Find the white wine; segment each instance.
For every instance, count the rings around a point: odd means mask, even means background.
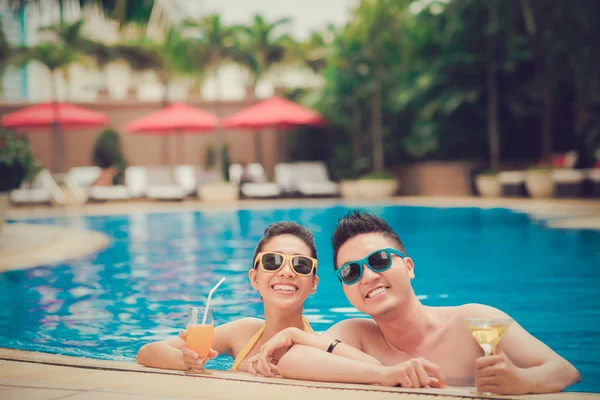
[[[506,325],[492,325],[488,327],[480,327],[471,325],[470,328],[471,333],[475,339],[480,345],[487,344],[495,347],[498,343],[508,328]]]
[[[469,324],[469,328],[472,335],[484,351],[485,355],[491,355],[493,351],[513,321],[512,319],[496,319],[474,318],[468,318],[466,319]]]

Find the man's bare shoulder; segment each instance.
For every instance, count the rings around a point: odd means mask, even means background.
[[[457,315],[462,318],[508,318],[509,316],[504,312],[496,308],[487,305],[474,303],[466,304],[460,306],[454,307]]]
[[[334,325],[327,330],[326,333],[336,333],[341,336],[342,334],[346,337],[350,336],[358,339],[375,331],[379,332],[379,327],[375,321],[369,318],[351,318],[339,322]]]

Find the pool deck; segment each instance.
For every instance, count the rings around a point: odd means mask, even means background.
[[[238,399],[252,398],[286,400],[299,398],[317,400],[340,396],[345,399],[360,399],[441,400],[463,398],[479,398],[571,400],[600,399],[600,394],[584,393],[566,393],[519,396],[484,396],[477,394],[473,388],[450,387],[445,389],[413,389],[391,388],[367,385],[331,384],[272,378],[255,377],[239,372],[215,371],[209,376],[187,376],[182,372],[147,368],[132,362],[108,361],[0,348],[0,400],[20,399],[35,400],[66,399],[157,400],[195,398],[218,399]],[[474,197],[458,198],[430,197],[397,197],[370,201],[337,199],[246,200],[222,204],[213,204],[189,200],[182,202],[137,202],[90,204],[79,206],[53,207],[18,207],[9,209],[8,218],[20,223],[5,225],[3,234],[0,238],[0,272],[11,269],[22,269],[84,256],[106,247],[109,239],[105,235],[72,226],[65,227],[23,224],[29,219],[51,217],[75,217],[140,213],[197,211],[219,211],[241,209],[260,209],[343,206],[351,207],[398,205],[437,207],[441,208],[454,207],[505,208],[528,214],[547,227],[600,230],[600,200],[584,200],[486,199]]]
[[[384,387],[372,385],[340,384],[321,383],[278,378],[254,377],[246,373],[223,371],[214,371],[208,376],[186,375],[182,372],[147,368],[131,362],[104,361],[0,348],[0,398],[4,400],[21,399],[36,399],[40,400],[61,399],[76,400],[80,399],[145,400],[200,398],[207,399],[292,399],[331,400],[332,396],[348,399],[390,399],[408,400],[487,399],[492,398],[534,400],[583,400],[600,399],[599,394],[569,392],[553,394],[517,396],[484,396],[477,393],[474,388],[450,387],[443,389],[408,389]]]
[[[143,200],[124,202],[90,203],[84,205],[20,207],[9,207],[7,218],[15,220],[50,217],[89,216],[96,215],[115,215],[135,213],[202,211],[223,211],[241,209],[272,209],[306,207],[319,207],[342,206],[353,207],[395,205],[435,207],[443,208],[456,207],[505,208],[530,214],[534,219],[554,219],[569,220],[563,227],[600,229],[600,199],[553,199],[457,197],[414,197],[406,196],[375,199],[343,199],[339,198],[325,199],[285,199],[263,200],[244,200],[215,203],[189,199],[181,202],[163,202]]]

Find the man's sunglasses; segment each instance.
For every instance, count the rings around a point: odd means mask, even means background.
[[[317,265],[317,260],[308,256],[298,255],[290,255],[273,252],[262,252],[257,254],[254,264],[255,269],[259,265],[264,271],[271,272],[279,271],[283,266],[286,261],[287,261],[295,273],[300,276],[307,276],[312,274]]]
[[[391,248],[385,248],[387,249],[378,250],[370,254],[362,259],[345,263],[335,271],[340,281],[347,285],[351,285],[357,283],[362,278],[363,270],[363,265],[365,265],[374,272],[379,273],[388,270],[392,264],[392,255],[396,255],[404,259],[405,255],[401,252]]]

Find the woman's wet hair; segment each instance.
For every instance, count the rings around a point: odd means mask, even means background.
[[[274,237],[287,234],[295,236],[304,242],[309,248],[311,252],[310,256],[318,260],[317,252],[312,232],[306,228],[294,222],[284,221],[286,222],[279,222],[272,224],[265,229],[264,233],[255,250],[252,260],[254,262],[258,253],[262,251],[265,244]],[[254,264],[254,268],[258,267]]]

